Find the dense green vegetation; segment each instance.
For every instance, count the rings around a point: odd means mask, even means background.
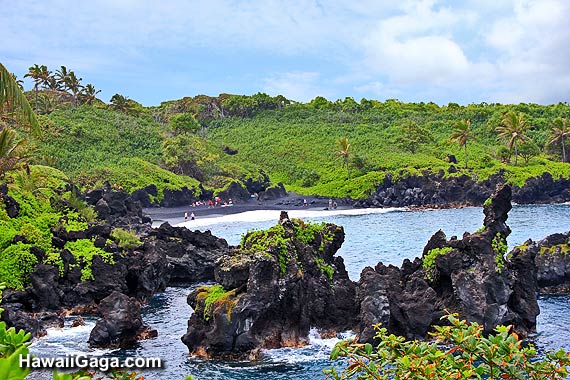
[[[329,379],[357,379],[361,380],[416,379],[567,379],[570,364],[570,355],[562,350],[547,353],[544,358],[540,358],[534,346],[524,344],[510,327],[500,326],[496,328],[496,333],[484,336],[483,327],[476,323],[469,324],[453,315],[443,317],[449,325],[435,327],[436,331],[432,335],[436,341],[408,341],[403,337],[388,334],[386,329],[378,327],[376,338],[380,343],[375,347],[371,344],[360,344],[354,341],[342,341],[336,345],[331,354],[331,359],[344,358],[348,359],[348,365],[339,372],[334,368],[326,371]]]
[[[262,169],[274,183],[283,182],[288,189],[303,194],[357,198],[366,197],[389,174],[396,178],[425,171],[436,172],[443,169],[448,176],[466,174],[482,180],[504,168],[507,181],[520,186],[527,179],[548,171],[555,177],[570,177],[570,167],[567,163],[566,145],[570,139],[569,130],[570,106],[563,103],[545,106],[533,104],[506,105],[485,103],[462,106],[452,103],[442,106],[432,103],[403,103],[396,100],[379,101],[363,99],[359,102],[349,98],[332,102],[319,96],[306,104],[297,103],[281,96],[273,97],[261,93],[250,96],[222,94],[217,97],[201,95],[165,102],[157,107],[145,107],[122,95],[116,93],[107,104],[96,98],[98,92],[91,84],[83,86],[80,77],[64,66],[55,71],[34,64],[26,75],[34,79],[34,88],[26,94],[39,113],[43,137],[33,141],[34,149],[31,153],[35,162],[57,167],[77,183],[88,187],[97,186],[108,180],[130,191],[152,184],[159,188],[158,201],[162,198],[164,189],[197,188],[198,183],[219,192],[234,180],[258,179]],[[457,173],[448,174],[448,155],[455,155],[459,161]]]

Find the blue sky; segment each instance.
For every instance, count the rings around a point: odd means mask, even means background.
[[[0,62],[21,78],[32,64],[46,64],[52,71],[64,65],[101,90],[100,96],[105,102],[117,92],[148,105],[157,105],[162,101],[200,94],[217,95],[223,92],[241,94],[263,92],[305,102],[319,95],[334,99],[347,97],[380,99],[395,98],[405,101],[433,101],[440,104],[483,102],[533,102],[545,104],[570,101],[570,0],[552,0],[382,1],[378,0],[348,1],[327,0],[311,1],[286,0],[281,1],[101,0],[82,1],[50,0],[0,0]]]

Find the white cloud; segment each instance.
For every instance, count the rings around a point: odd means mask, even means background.
[[[160,2],[150,0],[95,0],[84,2],[65,0],[40,0],[18,1],[0,0],[2,7],[0,14],[1,60],[20,76],[33,63],[46,64],[53,70],[63,63],[86,79],[110,77],[107,87],[118,86],[112,92],[122,92],[123,77],[129,78],[135,92],[137,79],[146,84],[145,76],[161,70],[161,79],[175,81],[182,73],[191,86],[187,95],[212,90],[212,78],[216,78],[215,88],[235,89],[248,84],[240,93],[263,91],[283,94],[294,99],[307,100],[319,95],[351,96],[353,91],[360,95],[399,96],[403,99],[455,101],[506,101],[567,102],[570,95],[569,47],[570,35],[570,0],[468,0],[464,2],[429,0],[404,0],[400,2],[324,0],[256,1],[213,0],[207,1],[172,0]],[[276,73],[260,81],[251,79],[268,72]]]
[[[317,96],[322,96],[327,97],[329,94],[318,85],[320,74],[315,72],[287,72],[273,75],[270,77],[264,79],[264,91],[273,96],[282,95],[289,99],[297,101],[307,102],[313,99]]]

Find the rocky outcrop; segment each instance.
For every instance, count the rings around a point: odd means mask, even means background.
[[[231,199],[233,203],[237,203],[244,202],[248,201],[250,198],[250,194],[246,188],[239,182],[233,181],[228,186],[226,189],[218,193],[218,197],[220,197],[223,201],[227,201]]]
[[[449,312],[458,312],[462,318],[482,324],[486,332],[490,332],[499,324],[514,325],[517,332],[524,336],[535,330],[537,316],[539,312],[536,296],[536,274],[533,252],[521,251],[506,255],[506,238],[510,232],[506,222],[511,205],[511,187],[505,186],[498,190],[484,208],[484,230],[471,234],[465,233],[462,239],[452,238],[448,241],[443,231],[438,231],[427,243],[421,259],[406,260],[401,268],[379,264],[374,268],[366,268],[362,273],[359,283],[360,317],[360,341],[371,341],[374,335],[369,323],[382,323],[389,331],[411,338],[424,338],[432,325],[438,324],[442,315]]]
[[[216,279],[221,284],[210,287],[201,287],[189,295],[188,302],[195,311],[189,320],[187,333],[181,338],[192,354],[208,357],[243,358],[254,357],[260,348],[274,348],[288,346],[301,346],[308,342],[309,328],[315,327],[324,331],[341,331],[355,326],[358,309],[355,284],[349,280],[342,258],[334,256],[344,240],[343,228],[331,224],[323,225],[306,224],[297,220],[291,221],[283,212],[279,224],[267,231],[258,231],[247,234],[242,247],[219,259],[216,265]]]
[[[514,248],[508,255],[519,255],[523,253],[535,257],[534,261],[537,273],[537,284],[540,292],[549,293],[570,293],[570,232],[553,234],[537,242],[529,240],[522,245]]]
[[[387,175],[381,185],[368,198],[355,202],[355,207],[453,207],[467,205],[481,205],[494,191],[497,187],[505,183],[503,170],[484,181],[478,181],[467,174],[445,177],[445,171],[441,170],[437,173],[423,172],[422,175],[415,175],[404,177],[394,182],[392,175]],[[519,204],[544,203],[553,203],[570,201],[570,179],[560,178],[555,180],[550,173],[545,173],[538,177],[529,178],[522,187],[514,186],[512,190],[512,200]],[[453,165],[449,167],[448,173],[456,173],[457,169]]]
[[[18,216],[20,212],[20,206],[18,202],[13,198],[8,195],[8,188],[6,183],[2,183],[4,184],[0,184],[0,200],[3,204],[5,208],[7,214],[10,218],[14,218]]]
[[[194,283],[214,280],[214,269],[216,260],[230,251],[226,240],[212,236],[210,232],[190,231],[184,228],[175,228],[166,223],[153,230],[142,213],[140,202],[135,202],[126,193],[102,190],[89,192],[86,198],[91,204],[106,203],[105,219],[81,231],[67,231],[61,228],[53,231],[52,246],[60,251],[62,268],[41,262],[47,257],[38,252],[39,263],[30,276],[30,285],[23,291],[6,290],[3,303],[4,315],[9,325],[13,325],[16,320],[22,320],[28,331],[38,334],[43,331],[43,325],[35,315],[45,312],[60,313],[65,310],[71,310],[77,313],[91,313],[101,301],[114,292],[120,292],[143,303],[154,294],[169,285]],[[75,257],[65,248],[65,244],[79,239],[93,239],[94,245],[112,254],[112,263],[97,255],[93,257],[90,267],[93,278],[82,282],[82,271],[86,264]],[[122,250],[112,238],[112,231],[118,225],[138,232],[141,243],[138,247]],[[35,246],[30,252],[36,252]]]
[[[98,308],[98,312],[102,317],[96,324],[90,334],[89,341],[90,346],[99,348],[120,347],[122,348],[132,346],[137,340],[138,336],[156,336],[156,331],[153,333],[149,333],[150,328],[143,323],[140,311],[140,304],[135,298],[131,298],[119,292],[113,292],[99,303]]]
[[[264,191],[259,192],[257,198],[260,201],[270,201],[285,197],[287,196],[287,193],[283,184],[280,182],[277,186],[268,188]]]
[[[229,246],[225,240],[212,235],[210,231],[201,232],[199,231],[191,231],[183,227],[172,227],[168,223],[164,223],[158,228],[154,230],[149,234],[149,238],[146,243],[146,249],[166,253],[166,261],[169,266],[169,284],[186,284],[199,282],[212,281],[214,277],[215,262],[222,256],[229,252]]]

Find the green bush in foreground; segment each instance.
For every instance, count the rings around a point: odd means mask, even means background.
[[[496,334],[485,337],[483,333],[483,327],[476,323],[469,324],[453,315],[444,316],[451,326],[436,326],[436,332],[431,335],[436,339],[432,342],[422,341],[407,341],[402,337],[388,334],[386,329],[378,327],[376,337],[380,342],[375,348],[370,344],[359,344],[354,341],[340,341],[331,352],[332,361],[340,357],[348,358],[348,366],[339,373],[334,367],[325,371],[328,379],[357,379],[361,380],[378,379],[545,379],[554,380],[567,378],[570,364],[570,355],[562,350],[548,353],[543,359],[539,359],[535,348],[531,345],[523,347],[522,342],[515,333],[510,332],[510,327],[500,326],[496,328]]]

